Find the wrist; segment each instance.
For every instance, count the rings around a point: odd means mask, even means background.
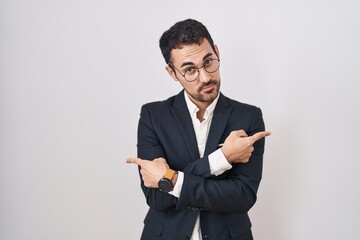
[[[165,173],[163,177],[158,181],[158,186],[159,190],[164,192],[168,192],[172,191],[172,190],[174,186],[173,181],[174,178],[175,184],[177,179],[177,177],[176,176],[175,180],[174,177],[177,173],[176,171],[169,168],[168,168]]]
[[[226,150],[226,149],[223,148],[225,147],[222,147],[220,148],[224,156],[229,163],[232,164],[231,158],[230,155]]]
[[[178,172],[176,171],[171,180],[173,188],[174,188],[174,187],[176,184],[178,177]]]

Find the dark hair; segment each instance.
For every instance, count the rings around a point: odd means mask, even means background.
[[[161,51],[166,63],[169,64],[170,60],[171,51],[174,49],[181,48],[183,45],[200,44],[202,43],[204,39],[207,39],[214,51],[216,54],[216,52],[212,38],[206,27],[201,23],[193,19],[186,19],[175,24],[169,29],[163,33],[159,41]]]

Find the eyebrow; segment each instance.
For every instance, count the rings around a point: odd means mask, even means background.
[[[184,62],[183,64],[182,62],[181,68],[184,66],[190,65],[194,65],[194,63],[192,62]],[[203,61],[204,61],[209,57],[213,55],[213,53],[209,53],[207,54],[203,57]]]

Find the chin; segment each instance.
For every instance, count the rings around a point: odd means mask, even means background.
[[[199,96],[199,100],[202,102],[211,102],[216,99],[216,96],[217,98],[219,92],[215,90],[214,90],[210,92],[206,92],[205,94],[201,94],[201,96]]]

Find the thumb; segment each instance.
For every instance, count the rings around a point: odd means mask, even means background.
[[[154,161],[159,162],[164,165],[168,168],[169,168],[169,166],[165,158],[161,157],[159,158],[157,158],[152,161],[156,162]]]
[[[163,157],[159,157],[159,158],[154,159],[154,161],[161,162],[167,163],[166,162],[166,161]]]
[[[235,135],[237,137],[247,137],[248,136],[244,130],[240,129],[241,130],[235,130],[230,133],[230,135]]]

